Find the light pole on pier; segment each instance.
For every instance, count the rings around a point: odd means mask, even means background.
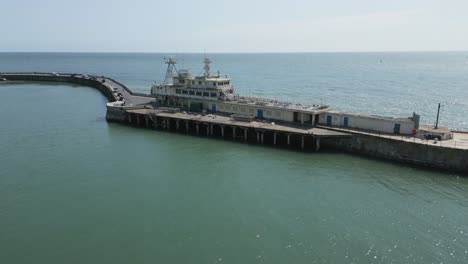
[[[438,107],[437,116],[436,120],[435,129],[438,129],[439,118],[440,114],[441,103],[438,103]]]

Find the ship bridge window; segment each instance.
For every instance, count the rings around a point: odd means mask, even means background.
[[[202,83],[202,81],[199,81],[198,84],[201,85]]]
[[[209,92],[203,92],[203,96],[207,96],[208,97],[209,96]]]
[[[212,97],[217,97],[217,93],[213,92],[209,95]]]
[[[181,92],[181,90],[180,89],[176,89],[176,94],[180,94]]]
[[[194,95],[196,93],[194,91],[190,90],[189,93],[189,95]]]
[[[196,84],[195,83],[195,81],[192,81],[192,85]]]
[[[186,90],[182,90],[182,94],[188,94],[188,91]]]
[[[216,86],[216,82],[211,83],[214,85],[212,86]]]
[[[179,83],[184,84],[185,82],[185,80],[181,79],[183,80],[179,80]]]
[[[197,91],[196,94],[198,96],[202,96],[202,92]]]

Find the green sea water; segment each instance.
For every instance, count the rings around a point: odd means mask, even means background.
[[[2,101],[0,108],[0,263],[401,263],[468,263],[468,179],[454,175],[334,152],[306,153],[123,126],[105,122],[105,97],[92,88],[57,84],[3,83],[0,87]]]

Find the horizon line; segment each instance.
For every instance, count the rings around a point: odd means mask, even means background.
[[[372,50],[370,51],[263,51],[215,51],[217,52],[193,51],[184,52],[176,51],[0,51],[0,53],[50,53],[63,54],[67,53],[82,54],[99,54],[97,53],[106,54],[288,54],[321,53],[430,53],[459,52],[468,52],[468,50],[384,50],[380,51],[378,50]]]

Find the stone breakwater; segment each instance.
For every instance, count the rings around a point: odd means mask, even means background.
[[[262,122],[233,120],[226,116],[215,114],[207,116],[195,113],[188,113],[173,109],[158,107],[153,104],[154,98],[147,94],[134,93],[123,84],[109,77],[71,73],[47,73],[33,72],[25,73],[18,72],[14,73],[0,73],[0,81],[19,81],[68,83],[96,88],[108,99],[106,119],[110,121],[154,129],[212,137],[223,139],[227,138],[248,143],[263,144],[308,150],[317,151],[321,148],[327,148],[388,160],[460,173],[468,176],[468,134],[463,132],[454,132],[454,137],[451,141],[434,143],[409,136],[408,137],[376,134],[341,128],[298,126],[290,124],[273,124]],[[118,93],[122,96],[125,103],[118,101]]]

